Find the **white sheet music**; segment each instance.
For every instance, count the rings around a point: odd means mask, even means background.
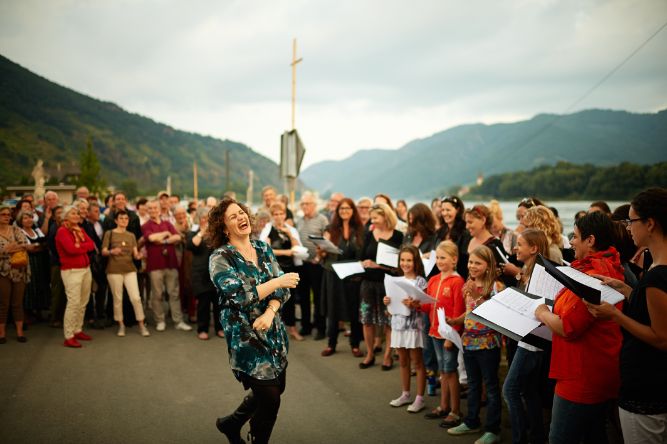
[[[384,283],[386,295],[390,298],[390,302],[387,306],[388,312],[392,315],[397,315],[410,316],[410,309],[401,302],[409,297],[408,293],[398,285],[400,281],[411,285],[404,277],[394,277],[389,275],[385,275]]]
[[[364,273],[365,271],[360,260],[357,262],[345,262],[333,263],[332,267],[340,279],[344,279],[349,276],[357,274]]]
[[[418,301],[421,303],[434,303],[436,299],[427,294],[422,290],[414,285],[414,283],[406,279],[401,280],[397,280],[396,285],[406,292],[407,295],[413,299]]]
[[[438,308],[437,311],[438,320],[439,324],[438,328],[438,332],[442,338],[449,340],[457,347],[460,352],[463,348],[461,338],[458,332],[451,327],[446,321],[446,316],[444,308]]]
[[[398,268],[399,260],[399,249],[390,246],[382,242],[378,242],[376,261],[375,262],[379,264],[394,268]]]
[[[570,267],[564,266],[559,266],[558,269],[571,278],[585,285],[601,291],[601,301],[609,303],[613,305],[625,299],[624,295],[610,287],[606,285],[602,285],[602,282],[596,278],[588,275],[580,271]]]
[[[308,237],[312,242],[323,250],[327,252],[327,253],[338,254],[342,253],[342,251],[329,240],[324,238],[318,238]]]
[[[540,305],[545,303],[545,298],[536,299],[532,299],[511,288],[507,288],[507,289],[499,293],[492,298],[492,300],[503,305],[508,308],[521,314],[529,318],[537,320],[534,315],[535,309]]]
[[[564,287],[561,283],[557,281],[554,277],[550,275],[542,265],[535,263],[527,291],[528,293],[543,297],[552,300],[554,300],[556,296]]]
[[[422,259],[425,271],[425,276],[429,276],[435,265],[436,261],[436,254],[435,250],[432,250],[429,254],[429,258],[425,258],[422,254]]]
[[[525,336],[540,325],[540,321],[532,320],[503,306],[502,304],[496,303],[491,299],[477,307],[473,312],[478,315],[500,326],[517,334],[522,337]]]

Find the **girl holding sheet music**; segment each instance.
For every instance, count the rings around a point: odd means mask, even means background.
[[[429,314],[430,327],[428,333],[428,339],[432,344],[435,351],[440,377],[441,391],[440,406],[424,416],[428,419],[434,419],[443,418],[441,426],[445,428],[456,426],[460,423],[460,398],[458,374],[458,349],[451,340],[443,338],[439,332],[439,320],[437,314],[437,309],[444,309],[447,321],[452,323],[457,332],[461,331],[462,317],[465,313],[465,307],[462,290],[464,285],[464,279],[455,271],[458,257],[458,249],[452,241],[442,241],[436,249],[436,266],[439,272],[428,281],[427,293],[436,299],[435,304],[422,304],[419,308],[424,312]]]
[[[402,388],[402,393],[400,397],[391,401],[390,406],[399,407],[410,403],[410,382],[411,362],[414,363],[417,381],[417,394],[414,401],[408,406],[407,411],[411,413],[417,413],[424,408],[424,395],[426,380],[426,373],[422,356],[422,351],[424,344],[422,332],[423,324],[421,316],[416,310],[412,309],[413,305],[412,299],[406,299],[401,302],[412,310],[408,316],[397,314],[391,315],[391,346],[397,350],[399,357]],[[423,264],[417,246],[407,245],[402,247],[399,253],[399,263],[400,273],[408,280],[421,290],[425,290],[427,285]],[[383,300],[384,304],[388,306],[391,301],[391,295],[386,295]]]
[[[468,413],[459,426],[448,429],[448,433],[455,436],[480,432],[481,422],[479,417],[482,393],[482,380],[486,388],[488,401],[485,427],[485,432],[476,443],[498,443],[500,438],[501,412],[500,390],[498,374],[500,359],[501,338],[499,334],[485,325],[475,321],[468,316],[473,310],[496,294],[504,289],[504,285],[497,279],[497,269],[494,255],[490,248],[480,245],[470,253],[468,264],[469,278],[463,289],[467,313],[452,323],[457,323],[463,320],[464,327],[462,339],[464,361],[468,379]]]
[[[553,331],[550,377],[556,380],[549,440],[550,444],[570,443],[583,441],[588,442],[607,442],[605,427],[607,412],[618,395],[620,383],[619,360],[622,338],[619,326],[611,320],[597,319],[590,314],[582,298],[566,288],[556,298],[553,312],[545,305],[539,305],[534,316]],[[604,276],[622,280],[624,271],[617,251],[612,245],[615,240],[613,223],[609,217],[598,211],[584,216],[575,222],[574,235],[571,243],[575,251],[575,260],[571,266],[587,274]],[[618,308],[623,305],[619,301]]]
[[[503,386],[503,395],[508,406],[512,427],[512,442],[516,444],[527,442],[538,444],[545,442],[543,421],[541,392],[543,363],[545,351],[520,341]],[[524,230],[518,235],[515,250],[517,259],[524,264],[518,283],[519,288],[523,290],[527,288],[538,253],[547,257],[548,247],[548,241],[544,232],[530,228]]]

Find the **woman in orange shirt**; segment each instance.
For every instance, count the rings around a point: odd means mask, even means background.
[[[552,346],[550,377],[556,380],[556,384],[549,438],[550,444],[585,442],[606,442],[605,421],[609,403],[618,397],[620,383],[619,360],[622,338],[619,326],[614,321],[597,319],[590,314],[583,300],[570,290],[564,290],[557,296],[552,314],[547,305],[539,305],[534,315],[554,332]],[[623,279],[623,270],[618,252],[612,245],[614,241],[614,228],[611,219],[604,214],[595,212],[582,217],[575,224],[572,245],[575,250],[575,258],[572,267],[588,274]]]

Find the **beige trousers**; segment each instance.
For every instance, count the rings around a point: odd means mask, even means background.
[[[133,307],[137,321],[143,321],[145,318],[140,296],[136,271],[123,274],[107,274],[107,278],[111,292],[113,296],[113,303],[114,319],[119,322],[123,322],[123,312],[122,308],[123,292],[123,286],[127,289],[128,295]]]
[[[82,331],[85,311],[90,295],[92,282],[92,276],[90,268],[61,270],[61,274],[67,299],[67,303],[64,316],[64,335],[65,339],[70,339],[77,333]]]
[[[169,304],[173,322],[176,323],[182,322],[183,318],[180,303],[178,269],[165,269],[161,270],[154,270],[149,273],[151,284],[151,307],[154,313],[157,322],[165,322],[165,315],[162,303],[163,302],[165,287],[167,292]]]

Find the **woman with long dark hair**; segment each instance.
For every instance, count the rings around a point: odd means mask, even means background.
[[[332,221],[324,235],[328,239],[342,251],[339,255],[321,252],[323,270],[322,287],[322,307],[327,316],[327,326],[328,346],[321,352],[322,356],[330,356],[335,352],[339,330],[339,321],[350,321],[350,346],[355,357],[362,357],[363,353],[359,349],[359,345],[362,338],[362,329],[359,320],[359,292],[361,281],[361,276],[351,276],[342,281],[332,269],[332,262],[360,260],[364,237],[364,226],[354,203],[350,198],[342,199],[333,215]]]
[[[219,431],[226,435],[231,443],[241,443],[240,429],[250,419],[250,433],[254,443],[268,443],[275,422],[286,383],[288,337],[278,311],[291,293],[285,289],[295,288],[299,280],[298,273],[283,273],[271,248],[265,242],[249,239],[252,232],[252,222],[249,209],[232,199],[225,199],[209,213],[208,236],[214,249],[209,261],[209,268],[212,281],[217,288],[220,305],[220,316],[228,346],[229,360],[235,377],[242,383],[245,390],[252,390],[233,414],[217,419],[216,424]]]
[[[470,234],[466,227],[466,223],[464,218],[465,210],[465,206],[462,200],[456,196],[444,196],[440,201],[439,223],[440,227],[436,233],[436,245],[445,240],[451,240],[458,247],[459,255],[456,271],[466,280],[467,274],[468,243],[470,242]]]

